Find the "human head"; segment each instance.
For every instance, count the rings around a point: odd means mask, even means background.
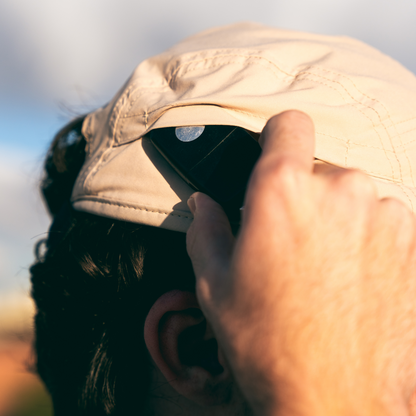
[[[80,132],[82,117],[69,124],[56,135],[45,161],[45,175],[41,187],[45,201],[54,220],[47,239],[38,245],[38,260],[31,268],[32,292],[37,308],[35,320],[35,347],[38,371],[51,395],[56,415],[123,415],[140,414],[173,405],[175,411],[186,402],[202,412],[203,408],[239,409],[237,414],[248,411],[224,362],[218,362],[218,344],[196,301],[194,276],[185,246],[185,234],[164,229],[106,218],[73,210],[69,203],[73,184],[84,159],[85,140]]]
[[[227,383],[215,382],[226,365],[218,355],[217,346],[195,303],[192,270],[185,252],[184,235],[174,231],[185,231],[193,219],[186,207],[186,196],[192,192],[157,155],[145,136],[148,130],[156,127],[208,124],[233,124],[259,134],[270,115],[291,108],[298,108],[311,115],[317,128],[316,158],[324,162],[361,169],[373,177],[383,196],[396,196],[411,206],[415,197],[411,162],[415,156],[409,137],[416,127],[409,100],[401,100],[416,84],[414,78],[396,63],[357,41],[306,34],[242,24],[208,31],[188,40],[162,55],[144,62],[109,104],[70,126],[55,142],[46,162],[47,176],[43,185],[45,198],[56,221],[46,245],[47,251],[32,269],[33,295],[38,307],[36,322],[39,371],[51,392],[57,409],[62,413],[69,406],[73,415],[79,405],[89,414],[131,411],[137,400],[150,384],[149,365],[154,363],[158,369],[154,381],[167,380],[176,394],[194,394],[161,360],[154,332],[172,327],[186,330],[164,340],[174,340],[175,351],[179,351],[179,339],[195,346],[204,356],[194,356],[186,350],[180,357],[202,360],[210,367],[211,381],[205,384],[227,403]],[[137,363],[134,358],[148,356],[148,361]],[[66,143],[74,134],[75,130],[76,142]],[[163,309],[170,301],[174,309]],[[142,384],[134,377],[143,374]],[[211,400],[196,397],[207,405]],[[191,323],[190,327],[182,325],[184,320]]]

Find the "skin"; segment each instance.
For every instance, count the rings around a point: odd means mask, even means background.
[[[225,358],[244,395],[256,415],[407,415],[409,401],[416,384],[416,218],[402,203],[393,199],[378,199],[375,189],[369,178],[360,172],[332,167],[314,166],[314,128],[309,116],[297,111],[288,111],[270,119],[260,137],[263,153],[253,173],[247,192],[242,225],[237,240],[233,237],[227,218],[220,206],[204,194],[194,194],[188,203],[195,217],[187,235],[187,248],[196,273],[198,302],[224,352]]]
[[[144,331],[145,342],[153,364],[151,385],[147,402],[141,414],[150,415],[189,416],[193,415],[204,416],[252,416],[252,411],[237,385],[227,363],[217,345],[212,343],[215,337],[211,327],[201,311],[194,293],[175,290],[164,294],[152,306],[146,319]],[[179,352],[186,349],[185,356]]]

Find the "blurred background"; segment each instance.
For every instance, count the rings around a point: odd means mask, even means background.
[[[412,0],[397,0],[393,2],[370,0],[244,0],[237,2],[214,0],[207,2],[183,0],[155,0],[148,2],[129,0],[1,0],[0,9],[0,416],[51,415],[49,399],[33,371],[31,349],[33,308],[29,296],[28,268],[33,261],[33,245],[45,236],[49,222],[36,189],[41,175],[41,162],[55,131],[74,116],[95,109],[108,101],[140,62],[150,56],[161,52],[183,38],[210,27],[246,20],[251,20],[278,27],[324,34],[352,36],[368,43],[396,59],[412,71],[416,73],[416,2]]]

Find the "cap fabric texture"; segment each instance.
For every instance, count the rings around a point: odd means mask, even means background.
[[[87,116],[83,126],[83,133],[87,139],[86,160],[73,189],[72,202],[74,208],[103,216],[185,232],[193,219],[185,201],[194,192],[175,172],[155,149],[145,134],[154,128],[199,125],[234,125],[259,133],[269,118],[285,110],[296,109],[306,112],[314,121],[316,133],[316,158],[327,163],[362,170],[374,180],[380,197],[392,196],[399,199],[415,212],[416,204],[416,77],[394,60],[362,42],[345,37],[332,37],[277,29],[251,23],[239,24],[211,29],[185,40],[163,53],[142,62],[110,103]]]

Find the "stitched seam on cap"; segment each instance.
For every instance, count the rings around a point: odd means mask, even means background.
[[[125,123],[124,119],[127,119],[132,117],[143,116],[146,114],[150,114],[153,112],[147,112],[149,111],[145,110],[139,113],[131,114],[130,113],[131,109],[136,101],[141,97],[141,92],[149,90],[165,89],[169,86],[147,87],[138,87],[136,82],[133,86],[137,87],[136,89],[131,91],[131,95],[135,94],[134,99],[130,100],[130,105],[128,109],[125,114],[121,117],[120,118],[124,121],[120,121],[120,122]],[[120,129],[120,134],[122,131],[122,129]]]
[[[383,173],[367,169],[361,168],[359,168],[363,171],[369,174],[374,175],[382,179],[388,180],[392,182],[392,183],[399,184],[400,179],[396,179],[386,178],[383,174]],[[393,152],[392,150],[388,150],[384,149],[381,147],[371,146],[359,143],[351,142],[349,143],[351,144],[360,147],[372,148],[373,149],[381,151]],[[339,141],[344,144],[346,144],[346,141],[342,139],[335,136],[324,133],[323,133],[316,131],[316,136],[323,135],[321,136],[326,136]],[[332,162],[327,162],[330,163]]]
[[[145,208],[133,207],[132,207],[118,203],[105,201],[91,200],[89,201],[91,202],[105,205],[116,206],[123,208],[142,211],[163,215],[176,216],[174,217],[184,218],[192,220],[194,218],[189,216],[177,214],[173,212],[169,212],[157,210],[150,210]],[[82,198],[78,198],[80,199],[76,199],[72,202],[81,202],[87,200],[88,202],[88,199]]]
[[[250,58],[268,62],[270,64],[280,72],[286,75],[292,76],[291,74],[283,70],[275,63],[264,57],[256,55],[246,54],[231,54],[227,53],[229,54],[218,55],[205,58],[201,59],[196,59],[185,62],[181,64],[170,74],[170,78],[167,81],[169,85],[170,85],[174,77],[176,77],[178,71],[184,66],[197,63],[201,63],[205,61],[213,60],[219,58],[231,57]],[[221,66],[226,64],[224,62]],[[185,72],[191,72],[190,70]],[[230,62],[233,63],[238,63],[236,62]]]
[[[391,161],[387,154],[386,149],[384,148],[382,140],[380,135],[376,129],[377,126],[374,123],[372,119],[357,107],[356,103],[359,104],[366,108],[370,109],[376,113],[381,123],[380,125],[386,133],[390,140],[390,136],[385,126],[382,124],[381,119],[379,114],[376,110],[353,97],[347,88],[343,84],[338,81],[331,79],[329,79],[321,75],[306,71],[302,73],[313,75],[326,80],[332,82],[341,86],[347,94],[356,104],[355,104],[351,104],[368,120],[369,120],[373,127],[373,129],[377,135],[380,141],[382,148],[385,152],[386,157],[390,165],[392,173],[393,179],[395,179],[395,172]],[[398,160],[397,161],[399,165],[400,179],[402,180],[401,166]],[[343,77],[347,79],[349,78]],[[326,85],[325,83],[322,85]],[[344,101],[348,104],[345,100]],[[396,157],[397,160],[397,154]]]
[[[232,61],[228,61],[226,62],[219,63],[208,65],[210,66],[205,66],[204,69],[207,69],[219,67],[231,64],[238,64],[243,66],[254,65],[262,66],[263,68],[268,69],[275,75],[277,79],[282,81],[285,82],[284,78],[278,76],[278,73],[270,68],[270,66],[263,65],[262,63],[258,62],[248,62]],[[184,70],[184,75],[190,73],[194,71],[200,70],[200,68],[191,68],[193,69]],[[298,75],[294,75],[281,71],[284,75],[292,77],[296,77]],[[274,66],[275,68],[279,69],[278,67]],[[268,62],[270,61],[266,60],[264,61]]]
[[[225,106],[221,106],[217,104],[209,103],[209,102],[202,104],[189,103],[189,104],[181,102],[176,102],[175,104],[167,106],[161,106],[156,109],[149,112],[146,111],[145,114],[141,113],[130,114],[127,116],[122,117],[125,118],[129,118],[138,117],[142,116],[142,117],[150,115],[155,112],[157,112],[163,109],[167,111],[175,108],[192,107],[200,106],[217,107],[223,110],[226,110],[234,112],[242,113],[254,118],[258,118],[263,120],[267,120],[270,118],[256,115],[247,111],[240,110],[232,108]]]
[[[144,91],[149,90],[166,89],[167,87],[168,86],[148,87],[138,87],[136,82],[135,84],[131,86],[131,88],[135,87],[137,88],[131,91],[131,95],[135,94],[133,99],[130,100],[130,104],[129,107],[123,116],[119,118],[121,119],[120,123],[125,123],[124,119],[130,118],[131,117],[129,114],[134,104],[141,96],[141,92]],[[142,112],[134,115],[138,116],[142,116],[145,114]],[[122,129],[120,129],[120,134],[122,131]],[[151,112],[147,113],[151,115]]]
[[[390,152],[393,153],[393,150],[385,149],[384,148],[380,146],[376,146],[368,145],[360,143],[354,142],[350,142],[351,144],[359,147],[363,147],[370,148],[382,151]],[[343,142],[341,143],[346,143],[346,141],[345,140],[335,136],[320,132],[317,131],[315,134],[317,135],[321,135],[329,137],[337,140]]]
[[[394,153],[394,151],[389,149],[385,149],[384,147],[380,146],[376,146],[368,145],[357,142],[349,142],[352,144],[356,146],[370,148],[387,152]],[[322,135],[330,137],[335,139],[344,143],[346,143],[345,140],[335,136],[320,132],[316,132],[316,135]],[[399,149],[404,146],[412,143],[416,142],[416,138],[412,140],[396,147],[396,149]],[[413,129],[400,133],[402,134],[406,134],[408,133],[416,130],[415,128],[411,128]],[[392,136],[393,139],[397,136]]]
[[[384,110],[394,129],[397,134],[393,137],[398,137],[402,146],[403,144],[401,140],[401,136],[398,132],[396,127],[392,120],[389,112],[382,102],[374,98],[369,96],[360,90],[355,84],[353,80],[343,74],[340,74],[334,71],[329,70],[325,68],[319,67],[315,67],[325,72],[335,74],[344,78],[348,80],[353,86],[357,91],[365,97],[379,104]],[[375,108],[368,106],[368,108],[372,109],[377,115],[388,137],[398,164],[399,165],[400,179],[403,179],[402,167],[398,156],[396,152],[394,144],[391,136],[388,131],[387,127],[383,121],[381,116]],[[404,153],[408,163],[410,169],[413,186],[415,186],[412,170],[411,164],[405,148]]]
[[[407,197],[412,208],[411,208],[414,213],[414,208],[412,200],[409,195],[405,189],[410,189],[405,187],[404,186],[402,183],[397,184],[399,185],[400,189],[402,189],[402,191],[406,196]],[[412,192],[414,196],[416,196],[414,190]]]
[[[89,114],[84,122],[85,124],[86,122],[85,128],[86,132],[85,136],[86,142],[86,147],[85,151],[86,155],[86,158],[90,157],[92,152],[91,149],[92,133],[91,129],[92,119],[92,114]],[[75,183],[76,184],[80,183],[81,184],[80,188],[82,189],[85,187],[86,189],[86,179],[92,167],[89,164],[88,168],[85,168],[85,163],[80,170]]]
[[[135,94],[134,98],[130,100],[130,104],[123,117],[118,117],[117,122],[114,126],[113,134],[116,138],[116,127],[118,123],[119,127],[119,132],[118,136],[120,136],[120,143],[122,137],[128,116],[127,116],[130,112],[134,104],[141,96],[142,91],[149,90],[153,90],[164,89],[168,86],[142,87],[137,87],[137,84],[135,84],[136,89],[131,91],[131,95]],[[137,114],[144,118],[145,124],[145,129],[147,129],[147,114],[150,114],[145,109],[143,113]],[[133,88],[133,84],[131,87]],[[120,112],[121,114],[121,109]]]
[[[119,117],[119,118],[120,119],[116,121],[121,125],[125,123],[124,119],[129,118],[128,114],[129,114],[135,102],[141,97],[141,93],[144,91],[149,90],[153,90],[164,89],[168,86],[143,87],[139,87],[136,82],[135,84],[131,86],[131,90],[130,93],[131,95],[135,94],[133,99],[130,100],[129,104],[130,104],[123,117]],[[122,135],[122,131],[123,127],[120,127],[120,135]],[[116,132],[115,133],[116,126],[114,126],[114,137]],[[136,115],[140,115],[142,116],[144,115],[143,111],[142,113]],[[134,90],[133,87],[137,87]],[[147,110],[144,111],[147,112]]]
[[[375,132],[380,140],[381,146],[379,149],[384,151],[388,162],[389,162],[393,178],[395,179],[394,169],[389,157],[387,155],[387,151],[382,144],[382,140],[380,135],[376,129],[379,125],[376,126],[371,118],[360,109],[357,106],[358,103],[364,107],[370,108],[369,107],[357,100],[352,96],[344,85],[339,82],[334,80],[328,79],[320,75],[309,72],[304,72],[304,74],[314,75],[318,77],[326,80],[330,82],[333,82],[341,86],[348,95],[355,103],[348,103],[339,91],[326,83],[313,80],[307,77],[305,78],[312,82],[318,83],[325,86],[338,92],[338,93],[347,105],[351,105],[353,107],[365,117],[372,125]],[[347,167],[347,159],[349,144],[359,145],[359,143],[354,142],[349,139],[347,141],[343,141],[347,144],[347,148],[345,162]]]
[[[132,84],[120,97],[117,101],[112,111],[111,116],[109,120],[109,128],[112,134],[111,140],[108,144],[108,147],[101,150],[94,159],[95,163],[90,165],[91,166],[90,171],[86,177],[85,182],[85,188],[88,194],[92,194],[91,190],[92,182],[97,173],[100,171],[103,165],[108,158],[114,146],[115,140],[115,133],[117,124],[122,110],[128,100],[127,98],[131,90],[135,86]]]
[[[415,142],[416,141],[416,137],[415,139],[413,139],[409,141],[404,144],[402,144],[398,146],[396,146],[396,149],[399,148],[406,146]],[[416,131],[416,128],[413,128],[409,130],[401,133],[402,135],[405,134]],[[394,135],[393,139],[395,137]]]
[[[411,118],[401,121],[395,123],[396,125],[397,127],[397,125],[405,123],[411,121],[416,120],[416,117],[411,117]],[[402,134],[404,134],[403,132]]]
[[[389,138],[389,140],[394,152],[393,152],[395,156],[400,169],[401,180],[402,178],[402,169],[399,157],[398,157],[394,143],[392,139],[398,137],[400,141],[399,147],[403,147],[403,144],[401,134],[398,133],[397,128],[394,122],[392,121],[390,113],[387,109],[382,102],[374,98],[370,97],[359,89],[358,88],[353,81],[344,75],[340,74],[343,77],[349,80],[357,91],[369,99],[379,104],[385,111],[394,129],[396,134],[392,137],[389,133],[386,126],[383,122],[379,113],[374,109],[379,118],[380,124],[381,122]],[[410,171],[411,178],[413,186],[415,185],[413,174],[412,165],[409,158],[407,152],[407,150],[404,146],[404,152]],[[322,70],[330,73],[333,72],[321,67],[321,71]]]
[[[415,198],[416,200],[416,192],[415,188],[410,188],[410,189],[413,194],[413,195]],[[411,200],[412,207],[412,211],[414,211],[413,204]]]
[[[400,139],[401,146],[403,146],[400,135],[398,134],[397,129],[391,118],[390,114],[385,106],[381,102],[374,98],[369,97],[368,95],[359,90],[353,81],[344,75],[331,71],[325,69],[320,67],[315,67],[329,73],[331,73],[342,77],[350,81],[356,90],[361,94],[371,100],[380,104],[385,111],[387,116],[394,128],[396,132]],[[377,110],[369,106],[366,107],[373,110],[377,115],[388,137],[398,164],[400,171],[400,180],[403,180],[402,172],[402,168],[397,154],[396,149],[393,143],[392,138],[383,122],[381,117]],[[402,183],[397,183],[402,190],[402,191],[406,196],[412,208],[412,211],[414,211],[413,203],[408,193]],[[410,172],[413,185],[415,185],[413,176],[412,167],[408,156],[405,148],[404,150],[405,156],[409,164]],[[387,149],[383,148],[387,158],[393,170],[392,165],[388,156],[387,155]],[[415,190],[411,188],[411,191],[415,197],[416,195]],[[349,94],[352,99],[356,101],[354,97]],[[377,131],[377,133],[381,142],[381,138]],[[341,83],[338,84],[342,85]]]
[[[348,139],[346,143],[346,147],[347,147],[345,154],[344,160],[344,164],[347,168],[348,164],[348,158],[350,146],[350,139]]]

